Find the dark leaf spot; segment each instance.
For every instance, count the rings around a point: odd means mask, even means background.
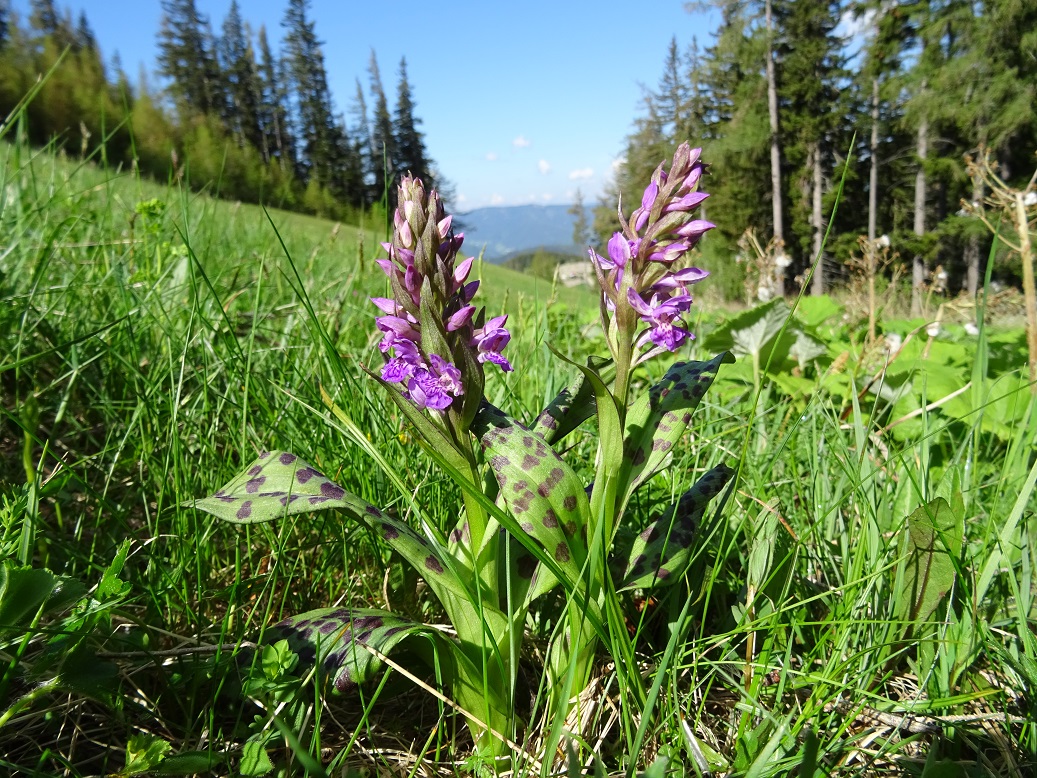
[[[429,555],[425,561],[425,568],[438,574],[442,574],[444,572],[444,568],[438,559],[433,555]]]
[[[244,519],[248,518],[251,514],[251,505],[253,501],[249,500],[244,502],[237,512],[236,515],[238,519]]]
[[[343,488],[329,481],[321,483],[321,493],[326,497],[333,499],[340,499],[344,496],[345,492]]]

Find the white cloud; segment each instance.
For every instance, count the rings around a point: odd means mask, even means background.
[[[572,170],[568,175],[569,180],[583,180],[592,178],[594,174],[593,168],[583,168],[582,169]]]
[[[554,199],[554,195],[550,193],[545,193],[541,195],[541,199],[544,201],[550,201]]]
[[[495,193],[490,196],[490,205],[499,205],[504,202],[504,198],[499,194]]]
[[[459,193],[456,198],[456,201],[458,205],[462,204],[467,203],[468,199],[464,193]]]
[[[541,174],[547,175],[551,170],[551,166],[546,160],[542,159],[538,161],[538,168]]]
[[[611,168],[614,173],[619,171],[620,167],[625,164],[626,160],[625,156],[620,156],[612,161]]]
[[[525,148],[531,146],[531,141],[520,135],[513,140],[513,145],[518,148]]]
[[[485,160],[490,162],[495,161],[499,158],[496,152],[489,152],[485,154]]]

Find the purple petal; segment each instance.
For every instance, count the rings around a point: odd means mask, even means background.
[[[471,320],[476,309],[474,305],[467,305],[449,317],[446,323],[446,330],[449,332],[458,330],[468,324]]]
[[[388,298],[373,297],[369,300],[385,313],[392,315],[396,315],[398,309],[396,301]]]
[[[677,235],[686,238],[690,238],[699,237],[707,231],[715,228],[716,225],[706,220],[692,220],[683,225],[675,231]]]

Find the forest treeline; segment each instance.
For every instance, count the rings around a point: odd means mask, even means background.
[[[707,217],[719,225],[704,246],[721,256],[752,251],[743,231],[751,228],[760,247],[782,259],[784,292],[795,291],[821,247],[840,181],[845,180],[821,262],[811,284],[819,292],[846,277],[846,261],[869,246],[858,242],[862,235],[900,255],[911,278],[915,308],[924,285],[942,270],[949,291],[977,291],[993,238],[984,225],[960,205],[963,201],[980,203],[987,194],[982,177],[968,173],[963,157],[987,147],[1002,180],[1024,187],[1037,164],[1037,3],[1023,0],[868,0],[808,2],[793,0],[713,0],[722,20],[712,45],[702,50],[694,39],[684,46],[671,42],[657,89],[646,90],[643,109],[633,127],[613,186],[596,211],[595,230],[601,240],[618,228],[615,207],[617,193],[633,208],[651,171],[685,138],[702,147],[714,174],[704,181]],[[1009,282],[1018,277],[1018,256],[1004,255],[995,267]]]
[[[41,145],[56,139],[68,154],[102,155],[107,165],[137,165],[141,172],[165,181],[171,175],[199,187],[211,187],[219,196],[351,220],[373,207],[393,206],[393,178],[408,171],[443,186],[425,147],[404,60],[400,64],[394,109],[386,97],[375,53],[371,53],[366,92],[358,77],[348,117],[338,112],[328,83],[321,43],[308,13],[309,0],[289,0],[281,23],[283,30],[279,51],[273,51],[266,28],[252,29],[235,0],[217,31],[192,0],[162,0],[158,69],[164,87],[155,90],[146,71],[132,85],[117,58],[107,63],[84,12],[75,19],[51,0],[31,0],[28,19],[20,19],[7,0],[0,0],[0,121],[36,88],[40,75],[50,73],[25,108],[23,128],[30,142]]]

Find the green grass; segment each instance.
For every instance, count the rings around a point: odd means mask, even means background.
[[[212,493],[264,449],[296,450],[363,499],[406,516],[413,497],[439,526],[452,526],[458,490],[414,446],[396,409],[359,367],[380,362],[369,294],[385,294],[377,232],[211,199],[13,145],[1,145],[0,158],[0,556],[50,570],[91,588],[76,612],[45,608],[0,631],[0,772],[83,775],[119,772],[144,743],[170,743],[169,755],[203,752],[224,760],[212,772],[237,771],[244,745],[285,699],[305,699],[303,718],[285,723],[272,755],[287,774],[351,768],[417,774],[422,761],[443,774],[467,774],[464,730],[437,699],[392,674],[401,696],[320,700],[272,664],[258,684],[251,643],[283,616],[335,603],[382,606],[405,586],[400,567],[370,533],[329,513],[247,528],[227,526],[181,503]],[[743,368],[725,366],[670,467],[638,499],[646,505],[680,494],[700,472],[721,461],[741,464],[737,488],[703,528],[691,575],[655,599],[629,598],[627,617],[656,707],[642,729],[623,726],[614,671],[603,656],[585,736],[613,775],[667,756],[672,775],[695,774],[702,759],[715,774],[798,775],[1027,775],[1037,762],[1035,600],[1035,403],[1010,358],[987,373],[981,359],[1008,352],[978,344],[974,368],[955,367],[947,381],[972,381],[970,407],[953,415],[936,408],[889,428],[907,409],[860,390],[884,357],[848,337],[845,362],[771,377],[757,400]],[[578,358],[603,346],[593,327],[597,300],[587,289],[562,290],[503,268],[482,265],[482,300],[490,313],[509,311],[515,373],[491,376],[487,397],[519,419],[531,419],[571,377],[545,344]],[[953,582],[931,619],[914,626],[904,614],[910,586],[908,516],[938,496],[959,507],[965,539],[959,554],[942,553]],[[354,442],[327,424],[320,387],[324,386],[402,480],[403,490]],[[549,617],[533,622],[522,676],[532,696],[540,683]],[[588,477],[594,430],[576,434],[567,458]],[[436,622],[438,606],[420,594],[401,606]],[[943,374],[912,352],[915,384]],[[103,575],[128,540],[126,567]],[[518,732],[531,751],[542,732]],[[345,360],[328,359],[325,336]],[[660,364],[648,366],[644,381],[662,374]],[[715,326],[707,309],[697,329]],[[90,657],[87,668],[64,658]]]

